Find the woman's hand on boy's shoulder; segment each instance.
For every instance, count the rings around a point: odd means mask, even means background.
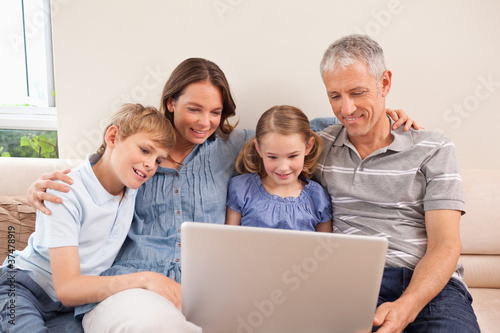
[[[47,215],[51,215],[51,211],[44,205],[44,200],[57,204],[62,203],[62,199],[56,196],[47,193],[47,189],[52,189],[61,192],[69,192],[70,188],[67,184],[72,185],[74,180],[66,174],[71,173],[71,169],[67,169],[65,170],[45,173],[29,187],[27,194],[28,203],[34,208]],[[56,180],[59,180],[63,182],[57,182]]]

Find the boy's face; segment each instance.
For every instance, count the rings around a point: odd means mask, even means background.
[[[165,161],[170,151],[158,145],[155,141],[151,140],[147,134],[139,132],[124,139],[118,138],[113,149],[112,160],[113,165],[116,176],[121,182],[125,186],[136,189],[149,179],[156,171],[158,165]]]

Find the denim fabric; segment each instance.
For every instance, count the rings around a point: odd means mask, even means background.
[[[457,332],[464,333],[479,333],[480,331],[475,314],[472,308],[472,297],[463,283],[456,279],[452,278],[439,294],[419,313],[414,322],[407,326],[404,332],[424,333],[443,333],[448,332],[453,333]],[[413,271],[407,268],[385,268],[377,307],[385,302],[391,302],[397,300],[402,294],[410,283]]]
[[[313,131],[318,132],[322,131],[326,128],[330,126],[335,124],[339,124],[340,122],[337,118],[333,117],[318,117],[311,120],[310,121],[310,126]]]
[[[61,302],[53,300],[47,294],[36,282],[32,280],[27,271],[16,269],[12,269],[7,266],[0,267],[0,294],[2,298],[0,302],[0,332],[41,333],[49,332],[60,333],[75,333],[84,332],[80,321],[74,318],[74,313],[73,308],[69,308],[62,305]]]

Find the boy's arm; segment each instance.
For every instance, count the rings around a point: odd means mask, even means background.
[[[226,217],[225,224],[234,225],[241,225],[241,213],[235,211],[228,207],[227,206],[226,213]]]
[[[95,303],[100,302],[110,296],[124,290],[135,288],[143,288],[157,293],[171,301],[180,311],[181,307],[181,288],[179,283],[160,274],[152,272],[143,272],[114,276],[87,276],[81,275],[78,247],[74,246],[50,248],[49,252],[54,286],[57,296],[62,303],[67,306],[75,306],[90,303]]]

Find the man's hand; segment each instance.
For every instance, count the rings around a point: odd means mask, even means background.
[[[387,302],[382,304],[378,307],[374,317],[373,324],[375,326],[382,326],[375,332],[380,333],[397,333],[401,332],[405,329],[407,325],[414,321],[417,315],[413,315],[408,311],[408,307],[404,306],[399,300],[394,302]]]

